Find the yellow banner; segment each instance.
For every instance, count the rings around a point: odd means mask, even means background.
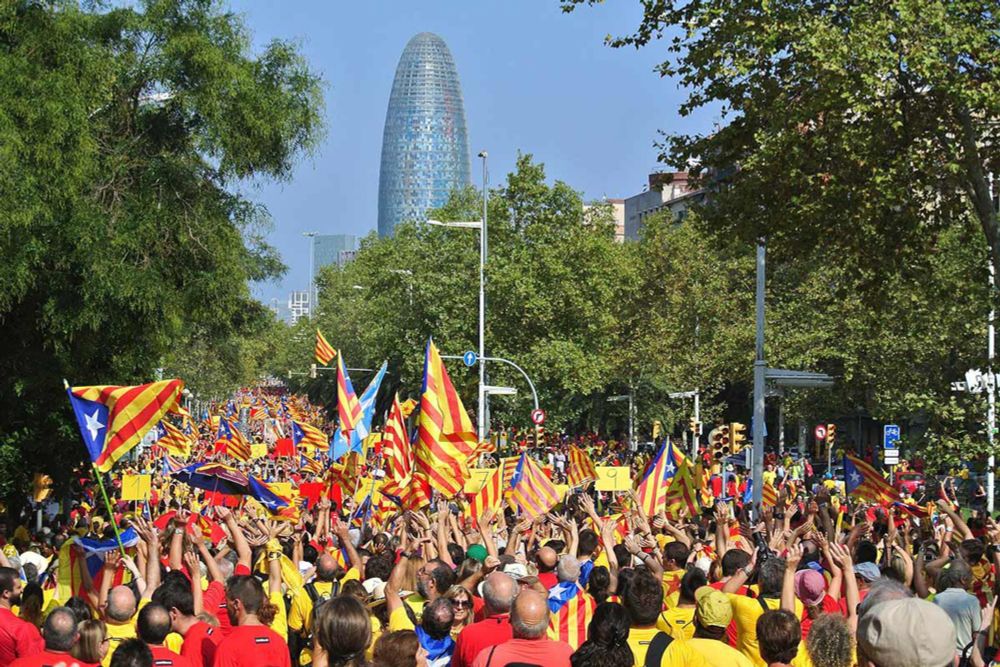
[[[273,482],[268,484],[268,487],[276,494],[284,498],[289,499],[293,498],[293,490],[291,482]]]
[[[251,445],[251,451],[250,453],[251,459],[257,459],[262,458],[267,455],[267,445],[264,443],[256,443]]]
[[[597,477],[595,488],[600,491],[624,491],[629,490],[632,486],[632,481],[630,475],[630,470],[628,466],[596,466]]]
[[[122,476],[121,499],[124,501],[144,501],[149,499],[151,490],[151,476],[140,474],[126,474]]]
[[[495,470],[495,468],[469,468],[470,477],[465,481],[464,490],[465,493],[478,493],[489,477]]]

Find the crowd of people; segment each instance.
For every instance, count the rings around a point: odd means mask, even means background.
[[[93,480],[80,479],[79,496],[59,512],[9,531],[0,558],[0,666],[162,667],[441,667],[621,667],[659,665],[766,667],[899,667],[991,664],[997,644],[996,572],[1000,562],[1000,528],[987,514],[962,512],[945,499],[930,507],[904,503],[880,503],[848,496],[836,481],[812,476],[801,463],[770,462],[768,483],[778,489],[777,502],[756,508],[712,478],[702,491],[701,512],[670,504],[648,516],[633,492],[599,493],[590,486],[571,488],[549,512],[532,519],[508,501],[473,516],[464,502],[436,497],[422,508],[358,514],[353,493],[325,494],[290,517],[264,514],[239,500],[231,508],[173,478],[160,456],[146,451],[121,469],[152,474],[154,488],[148,503],[115,502],[112,517],[101,510]],[[323,478],[323,471],[306,471],[297,458],[257,460],[240,466],[270,479],[299,484]],[[604,460],[643,466],[625,448],[609,447]],[[355,473],[374,477],[379,458],[372,453]],[[212,456],[208,428],[195,455]],[[119,549],[116,529],[127,532]]]

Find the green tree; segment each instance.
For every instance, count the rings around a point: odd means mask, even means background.
[[[6,343],[0,353],[0,445],[18,448],[23,464],[2,470],[5,477],[24,476],[43,467],[61,481],[84,454],[60,385],[63,376],[78,384],[129,384],[152,380],[156,368],[194,369],[200,364],[236,361],[226,350],[269,327],[269,314],[251,297],[248,282],[277,276],[283,268],[274,251],[261,240],[267,213],[240,194],[239,185],[261,178],[287,178],[297,157],[314,146],[321,133],[321,85],[291,44],[276,40],[254,54],[244,22],[212,0],[147,0],[124,7],[59,0],[16,0],[0,7],[0,206],[6,214],[0,246],[0,331]]]

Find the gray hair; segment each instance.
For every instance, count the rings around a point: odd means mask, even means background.
[[[511,608],[519,590],[517,582],[508,574],[498,572],[486,578],[483,584],[483,597],[488,608],[495,613],[508,613]]]
[[[859,618],[863,616],[873,607],[882,602],[913,597],[913,592],[907,587],[901,583],[892,579],[883,577],[872,582],[865,598],[858,607],[857,614]]]
[[[43,632],[45,648],[52,651],[68,652],[73,646],[77,638],[77,626],[76,617],[72,610],[66,607],[58,607],[50,612],[44,623]]]
[[[579,561],[571,555],[565,554],[559,558],[556,568],[557,579],[561,582],[577,582],[579,578],[581,569]]]
[[[107,617],[112,620],[121,623],[128,621],[136,614],[136,599],[131,589],[125,586],[115,586],[110,592],[108,596],[106,611]]]
[[[968,584],[972,577],[971,569],[967,563],[960,559],[955,559],[945,564],[939,573],[936,582],[938,591],[942,591],[948,588],[965,588]]]
[[[510,620],[512,628],[512,634],[514,638],[523,639],[537,639],[546,635],[549,625],[549,615],[547,607],[544,616],[536,623],[532,625],[525,622],[520,616],[518,612],[518,607],[514,605],[511,612]]]

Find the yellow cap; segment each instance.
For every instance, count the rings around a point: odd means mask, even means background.
[[[696,604],[696,616],[703,627],[728,627],[733,617],[732,605],[727,595],[720,591],[704,585],[695,592]]]

